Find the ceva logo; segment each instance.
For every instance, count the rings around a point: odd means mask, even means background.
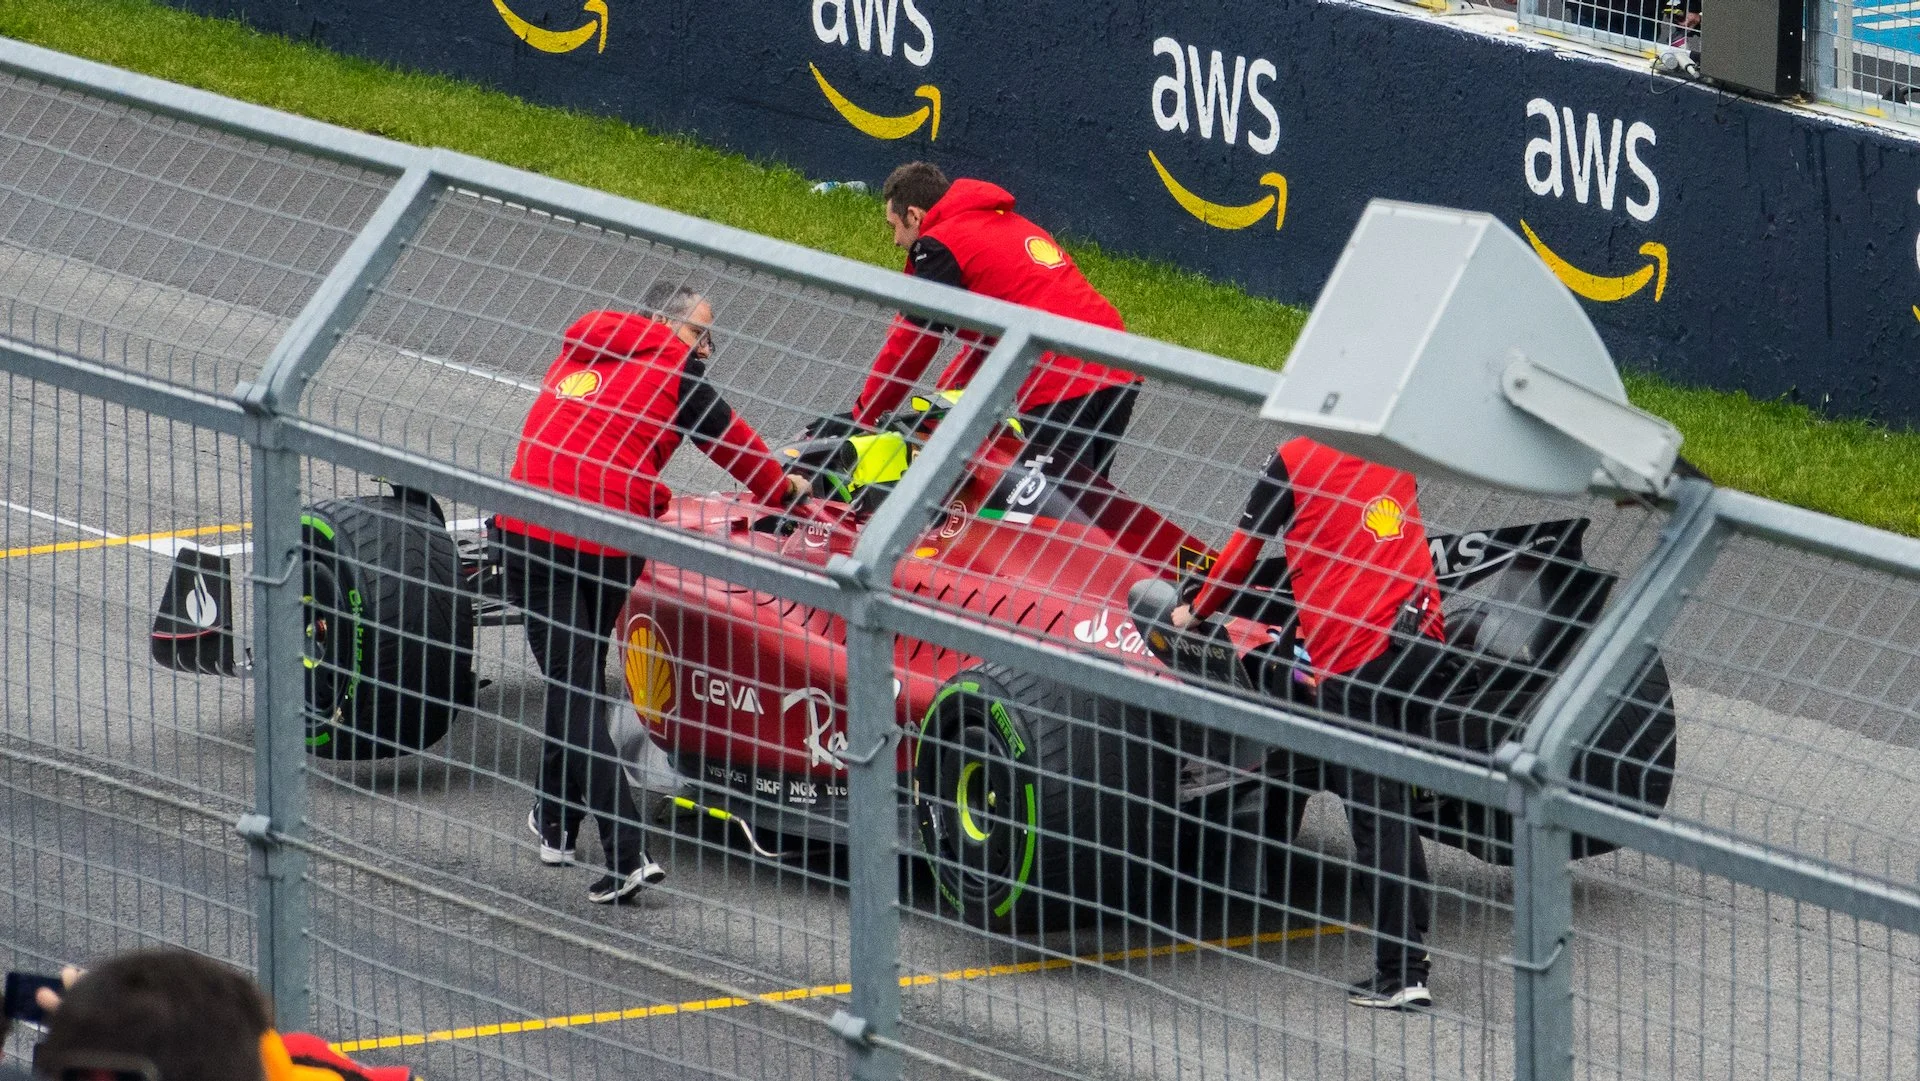
[[[1542,131],[1533,121],[1536,117],[1545,122],[1544,134],[1535,134],[1526,145],[1524,159],[1525,182],[1533,195],[1560,200],[1570,195],[1576,204],[1612,212],[1617,202],[1636,221],[1651,224],[1659,213],[1661,193],[1658,179],[1642,149],[1657,146],[1657,132],[1642,120],[1627,124],[1617,117],[1605,124],[1598,113],[1585,113],[1583,128],[1580,117],[1570,108],[1559,108],[1544,98],[1534,98],[1525,105],[1530,131]],[[1668,253],[1665,244],[1648,240],[1637,249],[1649,262],[1626,274],[1604,275],[1584,271],[1552,249],[1523,218],[1519,224],[1530,245],[1560,281],[1580,297],[1603,302],[1621,301],[1640,293],[1651,281],[1653,301],[1662,300],[1668,276]],[[1620,171],[1624,156],[1626,174]]]
[[[609,11],[605,0],[585,0],[582,10],[591,17],[589,21],[571,30],[555,31],[535,26],[514,13],[503,0],[493,0],[495,8],[510,30],[518,37],[537,50],[552,53],[568,53],[598,37],[598,52],[605,53],[609,20]]]
[[[1153,41],[1152,54],[1170,60],[1172,71],[1158,76],[1152,86],[1152,113],[1159,130],[1212,141],[1216,133],[1225,145],[1236,146],[1244,134],[1244,145],[1258,155],[1270,158],[1280,141],[1280,118],[1267,93],[1279,73],[1272,60],[1235,55],[1230,66],[1221,50],[1212,50],[1204,60],[1199,49],[1166,36]],[[1231,230],[1245,229],[1263,220],[1271,210],[1276,231],[1283,227],[1287,208],[1287,180],[1281,173],[1269,171],[1258,177],[1257,184],[1274,190],[1250,202],[1234,204],[1215,202],[1199,195],[1175,178],[1153,150],[1147,156],[1166,190],[1181,207],[1208,226]],[[1254,115],[1243,115],[1244,105]]]
[[[897,45],[903,59],[918,68],[930,65],[934,52],[934,26],[913,0],[812,0],[812,22],[815,36],[825,44],[853,47],[891,59]],[[912,94],[927,103],[905,114],[890,115],[874,112],[856,104],[835,88],[816,64],[808,66],[828,104],[854,128],[874,138],[890,140],[905,138],[926,126],[929,140],[938,140],[942,100],[940,89],[932,84],[919,85]]]

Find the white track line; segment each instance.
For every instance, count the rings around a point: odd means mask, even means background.
[[[487,381],[511,386],[532,394],[537,394],[541,389],[540,385],[519,380],[474,366],[405,349],[400,349],[399,353],[404,356]]]
[[[61,525],[105,538],[119,539],[121,535],[99,529],[78,521],[9,501],[0,501],[6,508]]]

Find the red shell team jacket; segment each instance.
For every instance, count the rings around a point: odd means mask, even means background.
[[[1437,579],[1418,506],[1416,479],[1410,474],[1349,455],[1300,436],[1277,448],[1235,531],[1222,550],[1192,608],[1198,617],[1210,616],[1246,580],[1266,539],[1283,537],[1288,574],[1298,610],[1299,636],[1319,673],[1333,675],[1351,672],[1384,653],[1401,608],[1411,603],[1427,612],[1420,633],[1438,639],[1444,636]]]
[[[641,516],[658,517],[673,495],[657,475],[686,437],[766,503],[775,503],[783,493],[784,472],[758,434],[729,408],[705,378],[704,365],[666,324],[631,312],[597,311],[584,315],[565,332],[563,348],[546,373],[538,396],[526,417],[511,477],[530,485]],[[620,555],[612,549],[502,514],[495,519],[501,529],[592,554]]]
[[[1125,329],[1118,311],[1091,285],[1049,233],[1014,212],[1014,196],[992,183],[965,178],[954,181],[946,194],[924,216],[920,237],[909,248],[906,273],[985,295],[1114,329]],[[939,349],[944,328],[908,316],[898,316],[854,407],[854,420],[870,428],[903,401]],[[1017,409],[1026,410],[1140,380],[1134,373],[1050,352],[1043,354],[1016,394]],[[939,377],[940,389],[964,387],[983,357],[983,345],[969,344]]]

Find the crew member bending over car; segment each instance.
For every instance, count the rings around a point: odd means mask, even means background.
[[[1438,585],[1417,503],[1415,477],[1300,437],[1278,446],[1250,496],[1240,521],[1191,604],[1174,609],[1171,623],[1181,629],[1214,615],[1246,581],[1266,541],[1282,540],[1287,574],[1298,612],[1298,637],[1317,676],[1321,708],[1373,725],[1417,735],[1430,729],[1430,707],[1447,666]],[[1428,956],[1424,948],[1431,908],[1430,880],[1420,839],[1410,826],[1410,790],[1403,782],[1330,766],[1330,786],[1347,800],[1358,864],[1375,872],[1375,973],[1350,989],[1350,1002],[1359,1006],[1394,1009],[1431,1005]]]
[[[722,400],[704,374],[711,351],[711,306],[693,289],[663,285],[648,292],[646,304],[659,318],[617,311],[592,311],[571,325],[524,423],[511,477],[526,484],[639,515],[657,518],[673,496],[658,475],[684,438],[691,441],[766,504],[786,503],[806,492],[806,481],[785,474],[759,435]],[[624,771],[599,712],[609,638],[622,605],[645,564],[641,558],[506,515],[498,515],[491,536],[501,555],[509,599],[525,611],[528,643],[546,678],[544,745],[536,802],[527,823],[540,840],[541,861],[552,866],[571,862],[578,825],[589,811],[596,817],[608,872],[589,888],[589,901],[613,904],[664,878],[665,870],[647,856]]]
[[[1119,312],[1090,283],[1049,233],[1014,212],[1014,196],[994,184],[966,178],[951,182],[934,164],[914,161],[896,168],[883,185],[883,202],[896,245],[908,250],[907,274],[1118,330],[1124,328]],[[1016,407],[1031,450],[1053,456],[1049,471],[1061,471],[1075,461],[1105,478],[1131,415],[1141,379],[1133,373],[1046,351],[1017,391]],[[951,328],[900,314],[875,361],[853,411],[853,423],[871,429],[906,399]],[[965,387],[990,346],[967,332],[960,332],[967,345],[938,378],[939,390]]]

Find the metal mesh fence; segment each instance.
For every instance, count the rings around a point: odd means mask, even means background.
[[[243,682],[155,669],[150,634],[160,601],[177,575],[173,557],[182,550],[236,554],[247,550],[249,501],[245,488],[247,450],[236,439],[9,375],[9,410],[0,591],[8,633],[0,647],[5,672],[7,735],[23,745],[114,765],[221,806],[251,806],[251,721]],[[217,572],[187,573],[192,612],[181,611],[184,630],[249,627],[245,585]],[[208,652],[208,666],[240,670],[245,650],[230,648],[224,659]]]
[[[1914,114],[1909,107],[1916,84],[1916,61],[1920,48],[1909,9],[1897,3],[1827,3],[1818,4],[1809,19],[1809,85],[1815,97],[1857,109],[1885,112],[1911,121]]]
[[[1544,32],[1585,41],[1608,48],[1652,56],[1664,49],[1673,48],[1691,52],[1699,49],[1702,4],[1697,0],[1519,0],[1517,7],[1518,22]]]
[[[1665,507],[1526,497],[1332,463],[1252,415],[1257,382],[1209,358],[1092,331],[450,156],[330,145],[348,167],[269,147],[265,113],[203,126],[11,75],[0,86],[5,175],[10,421],[3,559],[8,939],[18,964],[38,968],[159,940],[257,968],[299,1021],[370,1061],[497,1077],[1072,1077],[1900,1075],[1913,1061],[1909,744],[1917,606],[1910,555],[1813,557],[1788,543],[1733,536],[1688,580],[1699,488]],[[860,431],[843,421],[890,337],[928,363],[887,419]],[[1435,1001],[1418,1013],[1355,1009],[1369,974],[1425,983]],[[1564,840],[1559,817],[1598,807],[1608,831]],[[575,442],[596,408],[619,447]],[[1804,865],[1833,876],[1821,908],[1805,899]],[[257,379],[249,424],[220,396]],[[1148,378],[1082,378],[1072,355]],[[591,458],[632,445],[653,456],[603,470]],[[788,471],[811,498],[782,507]]]
[[[5,337],[176,386],[222,395],[258,370],[269,349],[367,219],[390,183],[385,177],[142,109],[104,101],[10,73],[0,84],[0,296]]]
[[[1884,1078],[1911,1076],[1916,1058],[1914,991],[1920,987],[1920,961],[1913,935],[1630,851],[1620,851],[1583,864],[1576,871],[1575,918],[1576,1075],[1630,1078],[1693,1076]]]

